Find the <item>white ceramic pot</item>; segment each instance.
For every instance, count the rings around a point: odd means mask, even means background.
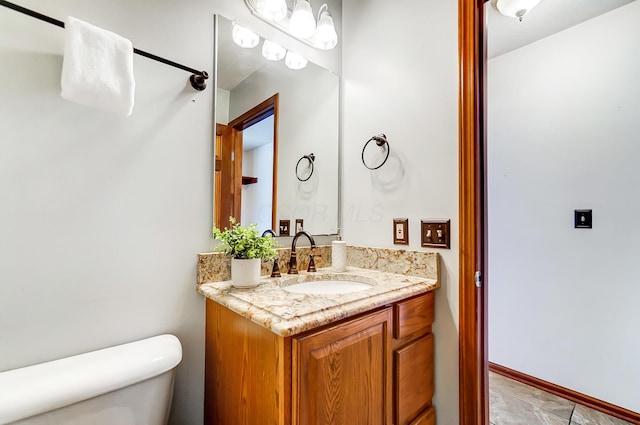
[[[240,288],[245,288],[257,286],[259,284],[262,259],[239,259],[231,258],[231,274],[232,286]]]

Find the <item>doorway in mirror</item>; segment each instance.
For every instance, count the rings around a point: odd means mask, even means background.
[[[227,124],[217,124],[216,147],[216,172],[214,182],[214,220],[217,228],[229,227],[229,216],[234,217],[243,227],[256,222],[259,232],[275,228],[277,185],[277,152],[278,102],[278,93],[255,106]]]

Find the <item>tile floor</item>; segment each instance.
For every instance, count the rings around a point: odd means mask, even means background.
[[[495,425],[634,425],[628,422],[615,418],[581,405],[510,379],[490,371],[489,376],[490,398],[490,424]]]

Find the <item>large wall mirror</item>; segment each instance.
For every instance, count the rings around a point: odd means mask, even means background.
[[[233,216],[243,225],[257,222],[260,232],[271,228],[280,236],[292,235],[301,228],[314,235],[337,234],[339,179],[338,175],[339,135],[339,76],[311,62],[301,69],[290,69],[283,60],[276,61],[268,60],[262,55],[264,37],[254,48],[244,48],[235,43],[232,36],[234,24],[231,20],[217,15],[217,61],[216,130],[214,192],[214,224],[220,228],[228,226],[228,216]],[[290,223],[287,229],[280,227],[281,221]]]

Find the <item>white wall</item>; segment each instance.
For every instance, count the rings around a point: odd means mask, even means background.
[[[289,219],[293,225],[298,218],[304,219],[304,229],[313,234],[337,234],[338,204],[338,176],[339,98],[339,77],[311,63],[302,70],[290,70],[281,62],[268,62],[231,91],[229,116],[232,120],[279,92],[278,131],[278,152],[277,209],[276,220]],[[314,172],[308,181],[300,182],[295,175],[296,165],[301,156],[315,153]],[[304,164],[308,164],[304,159],[300,166],[300,172],[303,176]]]
[[[212,90],[197,92],[187,86],[189,74],[137,55],[133,61],[137,86],[133,115],[125,119],[63,100],[59,94],[64,30],[0,7],[0,191],[2,198],[0,217],[0,371],[165,333],[177,334],[183,345],[183,360],[178,370],[172,423],[193,424],[202,423],[204,300],[195,291],[197,253],[211,248],[211,218]],[[130,38],[137,47],[198,69],[212,70],[213,19],[206,2],[200,1],[188,8],[171,1],[133,3],[121,0],[111,2],[62,0],[54,2],[23,0],[20,4],[60,19],[72,15]]]
[[[216,111],[215,118],[217,123],[226,124],[230,121],[229,118],[229,107],[230,91],[221,88],[217,88]]]
[[[640,153],[637,135],[640,112],[640,57],[640,2],[633,2],[616,10],[525,47],[489,61],[488,169],[489,173],[489,358],[494,362],[637,412],[640,408],[640,340],[638,336],[640,285],[636,284],[640,231],[635,222],[640,210],[637,189],[640,184],[637,163]],[[593,209],[593,230],[573,229],[573,209]]]
[[[268,229],[272,229],[272,212],[273,162],[273,114],[258,124],[266,123],[262,126],[256,124],[247,128],[243,131],[243,137],[250,135],[251,131],[259,127],[257,136],[268,142],[256,148],[243,152],[242,164],[243,176],[257,177],[257,183],[242,185],[241,224],[246,226],[254,222],[261,233]]]
[[[350,0],[343,3],[343,72],[344,138],[343,219],[345,240],[350,244],[393,247],[392,223],[395,217],[409,217],[410,249],[420,250],[420,218],[450,218],[452,225],[451,250],[438,250],[442,256],[442,286],[436,294],[436,319],[434,329],[436,341],[436,360],[435,403],[439,425],[454,425],[458,423],[458,139],[457,6],[456,2],[439,0],[394,2],[379,0]],[[391,155],[387,163],[377,171],[368,171],[361,162],[362,147],[369,138],[377,133],[386,133],[391,147]]]

